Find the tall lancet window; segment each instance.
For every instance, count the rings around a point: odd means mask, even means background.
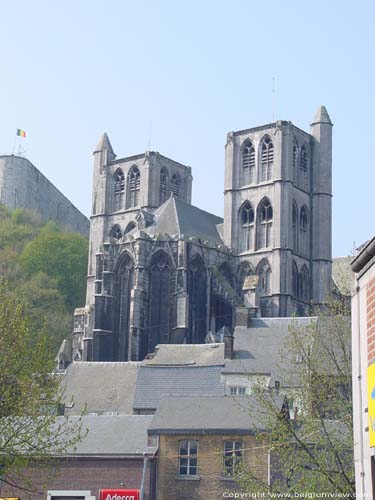
[[[250,140],[246,140],[242,147],[242,185],[250,184],[255,182],[255,149]]]
[[[295,201],[293,201],[292,216],[292,228],[293,246],[293,250],[294,252],[298,252],[298,210],[297,205]]]
[[[161,170],[160,177],[160,191],[159,204],[161,205],[168,199],[169,195],[169,176],[168,171],[164,166]]]
[[[308,154],[306,145],[305,144],[301,146],[300,161],[300,169],[301,187],[304,189],[308,189],[309,182],[308,181]]]
[[[257,215],[257,247],[258,249],[270,247],[272,243],[272,228],[273,212],[272,207],[268,199],[264,199],[258,206]]]
[[[242,263],[239,269],[238,274],[238,294],[243,300],[244,298],[244,292],[243,288],[245,281],[246,278],[254,274],[254,272],[252,268],[249,263],[245,261],[246,262]]]
[[[259,290],[261,296],[270,295],[272,291],[272,286],[271,279],[272,275],[271,268],[267,259],[263,259],[259,264],[257,269],[257,273],[259,277]]]
[[[115,345],[117,345],[117,355],[116,357],[118,361],[125,361],[131,359],[131,354],[129,351],[129,340],[131,332],[130,331],[131,291],[134,285],[134,264],[132,258],[127,253],[123,258],[116,275],[117,290],[116,295],[116,317],[115,340]]]
[[[125,178],[122,170],[121,169],[117,169],[114,174],[113,176],[114,192],[114,211],[116,211],[124,208],[124,202],[125,182]]]
[[[293,166],[293,182],[298,185],[298,144],[295,138],[293,141],[292,166]]]
[[[139,205],[140,201],[140,174],[139,170],[137,166],[133,166],[130,170],[128,176],[128,189],[127,204],[127,208],[135,207]]]
[[[175,173],[175,174],[172,175],[170,185],[170,189],[173,195],[173,196],[178,197],[180,196],[181,182],[179,175]]]
[[[200,256],[197,255],[193,257],[189,266],[189,280],[188,284],[190,308],[190,336],[189,341],[194,344],[199,343],[204,343],[207,333],[207,272],[203,261]]]
[[[300,275],[301,290],[300,291],[301,298],[306,301],[308,301],[310,297],[310,277],[309,272],[306,266],[307,265],[303,265]]]
[[[172,265],[168,256],[165,252],[159,251],[152,258],[150,269],[150,287],[149,304],[150,302],[149,318],[148,352],[153,352],[157,343],[170,343],[171,317],[171,303],[173,290],[172,283],[173,272]]]
[[[261,182],[268,181],[272,179],[273,172],[274,152],[274,147],[272,142],[269,136],[267,136],[262,140],[261,147],[261,173],[260,180]]]
[[[292,293],[294,297],[298,298],[300,294],[299,287],[300,287],[299,282],[300,284],[298,268],[294,260],[293,259],[292,266]]]
[[[244,252],[252,249],[254,245],[254,211],[252,206],[250,202],[246,201],[240,210],[240,227],[239,248],[240,252]]]
[[[306,205],[303,205],[300,212],[300,250],[304,255],[308,255],[309,251],[309,214]]]

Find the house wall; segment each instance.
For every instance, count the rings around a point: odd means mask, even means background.
[[[373,258],[365,269],[355,277],[355,292],[352,298],[352,340],[353,384],[353,416],[354,438],[354,460],[357,497],[366,498],[373,498],[373,481],[371,467],[371,459],[374,455],[374,448],[370,448],[369,435],[367,370],[368,366],[375,362],[375,262]]]
[[[255,437],[250,435],[160,435],[159,440],[157,500],[214,499],[223,498],[223,493],[238,491],[239,489],[235,482],[229,478],[224,477],[223,468],[223,457],[224,441],[229,440],[243,441],[243,465],[253,472],[257,471],[263,480],[267,480],[267,468],[268,460],[267,451],[256,449],[258,444]],[[198,440],[198,477],[182,477],[178,475],[178,462],[179,440]]]
[[[143,457],[136,459],[66,459],[53,463],[50,467],[36,466],[30,467],[24,470],[23,474],[30,479],[37,492],[25,494],[24,490],[11,487],[4,482],[1,486],[1,496],[25,498],[26,495],[30,500],[47,500],[47,490],[89,490],[94,497],[99,500],[99,489],[140,489],[143,469]],[[152,500],[150,488],[150,467],[149,465],[146,478],[145,500]],[[27,484],[27,488],[32,489]]]

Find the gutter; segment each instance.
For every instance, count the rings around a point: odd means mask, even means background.
[[[361,271],[364,266],[375,256],[375,236],[369,242],[354,259],[350,263],[352,271],[357,273],[357,272]]]

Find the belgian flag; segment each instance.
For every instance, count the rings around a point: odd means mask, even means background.
[[[25,131],[21,129],[17,129],[17,136],[24,137],[26,137],[26,131]]]

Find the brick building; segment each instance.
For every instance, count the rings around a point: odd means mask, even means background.
[[[31,483],[36,489],[36,493],[30,493],[18,488],[12,487],[0,480],[1,492],[1,497],[14,497],[25,498],[26,496],[32,500],[46,500],[48,495],[50,499],[68,500],[79,497],[83,500],[99,499],[99,489],[140,489],[145,462],[144,453],[151,457],[146,463],[145,488],[145,500],[155,499],[155,465],[152,457],[155,453],[157,448],[147,447],[147,429],[153,417],[145,416],[85,416],[82,420],[82,428],[88,430],[87,436],[81,442],[76,444],[76,449],[68,450],[64,457],[57,457],[49,466],[33,465],[26,469],[22,474],[30,478]]]
[[[375,236],[360,251],[351,264],[352,269],[355,273],[354,293],[352,299],[352,344],[353,384],[353,415],[354,437],[354,459],[357,496],[363,498],[374,498],[375,492],[375,430],[371,428],[371,417],[375,417],[370,410],[375,395],[373,391],[375,383],[373,376],[375,357]]]

